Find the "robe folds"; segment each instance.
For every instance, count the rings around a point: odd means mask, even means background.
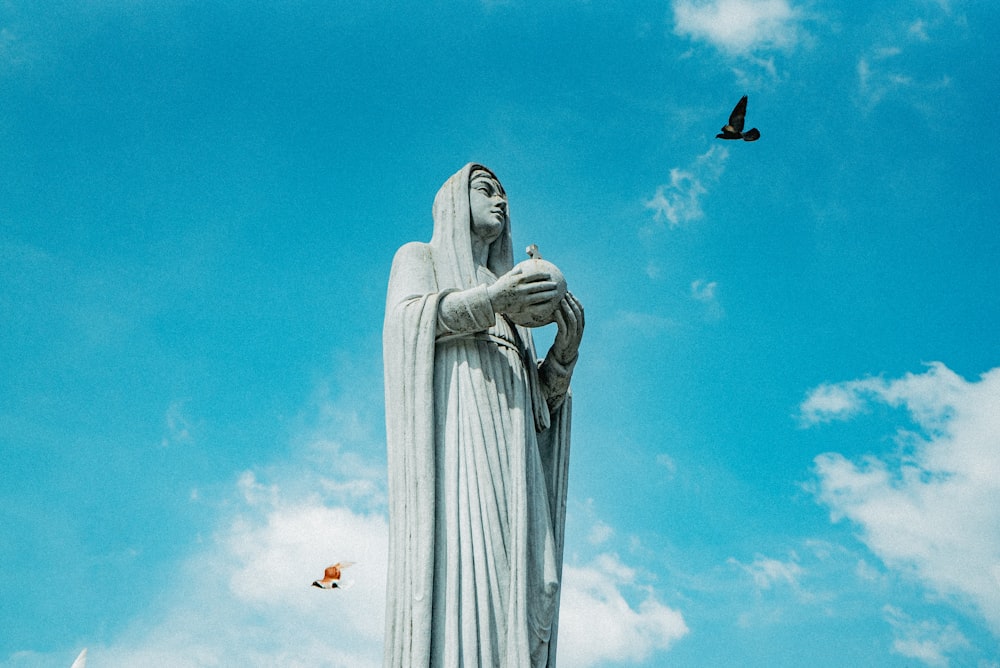
[[[470,175],[481,166],[470,164],[453,176],[440,190],[434,204],[434,234],[430,243],[407,243],[395,255],[390,277],[383,334],[389,479],[389,561],[384,664],[385,668],[499,666],[510,668],[554,666],[563,544],[571,412],[568,384],[571,370],[548,358],[540,370],[529,330],[493,313],[484,287],[513,266],[509,227],[492,243],[486,268],[472,262],[468,189]]]

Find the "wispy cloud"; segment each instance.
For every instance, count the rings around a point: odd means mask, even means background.
[[[875,568],[863,563],[862,548],[846,546],[820,538],[801,539],[783,554],[757,553],[751,557],[735,556],[728,558],[721,567],[702,575],[698,586],[719,593],[717,607],[736,619],[740,628],[761,629],[772,626],[786,626],[790,621],[825,623],[841,611],[866,605],[874,586],[882,586],[885,577]]]
[[[923,374],[908,374],[894,381],[872,378],[822,386],[811,392],[800,408],[803,421],[808,424],[855,415],[869,405],[882,404],[905,409],[913,424],[897,426],[894,452],[867,455],[854,462],[838,453],[826,453],[815,458],[816,497],[830,509],[833,521],[845,518],[859,526],[862,541],[889,567],[919,580],[927,589],[980,613],[996,634],[1000,635],[1000,503],[1000,409],[1000,368],[989,371],[977,381],[967,381],[940,363],[933,363]]]
[[[887,21],[880,33],[880,42],[869,46],[860,53],[856,60],[857,98],[859,106],[866,111],[875,108],[885,99],[900,96],[909,96],[912,104],[933,116],[936,110],[933,104],[922,100],[928,94],[951,87],[951,76],[940,70],[936,73],[929,69],[922,53],[932,41],[939,41],[952,34],[956,27],[961,30],[964,22],[964,17],[952,18],[945,2],[938,11],[929,10],[925,16],[905,21]]]
[[[915,19],[907,28],[907,32],[908,36],[919,41],[925,42],[930,40],[927,30],[927,22],[922,19]]]
[[[757,555],[751,564],[743,564],[732,558],[729,563],[737,566],[752,578],[755,586],[758,590],[767,590],[779,585],[789,586],[797,590],[799,586],[799,581],[803,574],[803,570],[794,556],[790,559],[784,561],[768,557]]]
[[[669,183],[658,186],[653,197],[644,204],[654,211],[654,220],[661,224],[664,220],[671,229],[701,218],[704,214],[701,205],[702,197],[709,193],[709,188],[718,182],[725,168],[725,164],[729,154],[727,148],[714,146],[705,153],[699,156],[688,167],[674,167],[669,171],[670,179]]]
[[[18,65],[26,60],[27,53],[24,48],[17,34],[8,27],[0,28],[0,72],[9,68],[7,67]]]
[[[672,478],[677,473],[677,465],[674,459],[668,453],[660,453],[656,455],[655,460],[657,465],[665,469],[667,474],[668,478]]]
[[[802,13],[787,0],[673,0],[674,34],[705,42],[724,52],[735,55],[770,49],[791,50],[801,39],[801,27]]]
[[[724,311],[717,297],[717,282],[698,279],[691,283],[691,297],[696,301],[704,305],[706,310],[705,314],[711,320],[718,320],[723,317]]]
[[[883,608],[884,619],[893,627],[894,637],[892,648],[895,653],[920,661],[930,666],[949,666],[947,655],[956,650],[968,647],[969,643],[965,636],[952,624],[944,626],[934,620],[916,621],[899,609],[888,605]]]
[[[614,535],[614,529],[609,525],[602,521],[598,520],[591,528],[590,532],[588,535],[588,541],[595,546],[606,542]]]
[[[699,279],[692,282],[691,287],[691,293],[693,298],[698,301],[706,303],[714,302],[716,298],[716,294],[717,283],[714,281],[706,281]]]
[[[935,79],[919,78],[908,72],[905,66],[898,61],[905,52],[897,47],[879,47],[859,58],[856,65],[859,104],[863,109],[870,110],[875,107],[887,97],[910,90],[920,93],[925,93],[949,88],[952,80],[946,75],[942,75]]]
[[[161,440],[161,446],[166,447],[174,444],[187,443],[192,440],[192,424],[185,414],[185,406],[188,400],[176,400],[169,405],[165,417],[165,433]]]
[[[677,322],[672,319],[654,314],[634,311],[620,310],[614,314],[614,318],[604,325],[612,333],[627,332],[633,337],[640,335],[647,337],[654,338],[677,327]]]

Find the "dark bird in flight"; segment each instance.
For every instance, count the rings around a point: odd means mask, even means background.
[[[745,141],[754,141],[760,138],[760,133],[755,127],[743,133],[747,102],[747,97],[745,94],[738,102],[730,115],[728,124],[723,127],[721,132],[715,136],[720,139],[735,140],[742,139]]]
[[[352,583],[347,583],[341,584],[341,570],[350,566],[355,562],[338,562],[337,564],[327,567],[324,573],[324,578],[313,582],[312,586],[324,589],[346,588]]]

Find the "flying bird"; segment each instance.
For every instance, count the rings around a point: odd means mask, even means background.
[[[730,115],[728,124],[723,127],[721,132],[715,136],[720,139],[735,140],[742,139],[745,141],[754,141],[760,138],[760,132],[755,127],[743,133],[747,102],[747,97],[745,94],[736,105]]]
[[[341,570],[353,565],[354,562],[339,562],[326,568],[324,574],[324,578],[313,582],[312,586],[324,589],[346,588],[353,583],[347,582],[341,584]]]

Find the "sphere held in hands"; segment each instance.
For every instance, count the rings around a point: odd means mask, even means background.
[[[550,280],[556,283],[556,292],[553,298],[542,303],[526,307],[519,311],[507,313],[508,317],[517,324],[528,327],[540,327],[552,323],[560,302],[567,291],[567,283],[563,274],[555,265],[548,261],[540,258],[531,258],[518,264],[516,268],[520,268],[523,274],[530,274],[543,272],[549,274]]]

